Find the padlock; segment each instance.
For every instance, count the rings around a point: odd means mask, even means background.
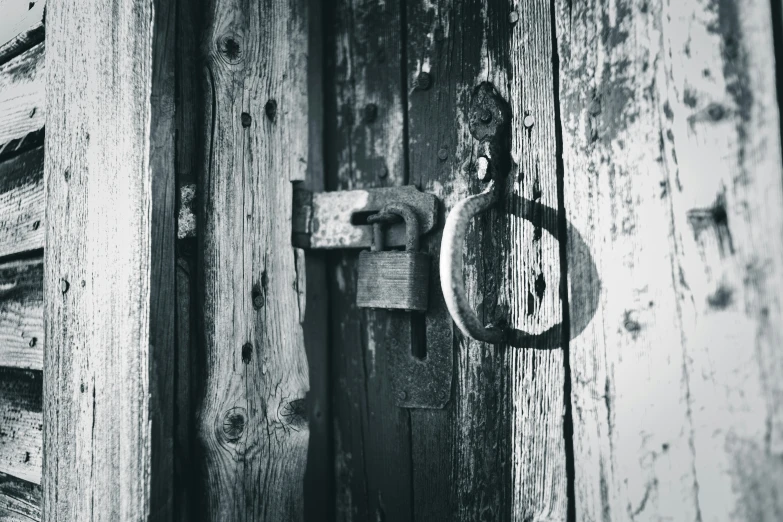
[[[357,291],[357,306],[361,308],[394,309],[426,311],[428,304],[430,258],[428,254],[418,251],[419,243],[419,227],[417,215],[411,206],[403,203],[392,203],[386,205],[379,213],[369,217],[367,221],[373,224],[373,250],[361,252],[359,257]],[[403,217],[406,225],[406,251],[384,251],[382,223],[388,223],[397,216]]]

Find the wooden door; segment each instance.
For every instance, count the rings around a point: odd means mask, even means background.
[[[328,257],[334,507],[335,520],[778,520],[781,516],[780,406],[783,203],[780,129],[774,53],[781,12],[767,1],[669,2],[661,0],[368,2],[341,0],[324,7],[324,122],[327,190],[412,185],[441,198],[440,224],[456,202],[485,188],[476,175],[477,143],[469,131],[468,114],[472,90],[481,82],[490,81],[511,106],[511,170],[500,205],[471,225],[464,248],[465,278],[471,302],[485,322],[503,322],[530,335],[516,346],[483,344],[463,337],[447,317],[437,281],[430,288],[432,302],[423,325],[403,313],[363,311],[355,306],[356,252],[341,252]],[[407,409],[396,406],[389,353],[400,340],[420,357],[433,342],[453,346],[451,399],[443,409]],[[440,237],[438,231],[423,238],[424,249],[437,257]]]

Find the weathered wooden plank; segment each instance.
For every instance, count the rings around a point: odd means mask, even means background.
[[[4,256],[42,248],[44,240],[44,205],[43,174],[44,158],[42,146],[0,161],[0,256]]]
[[[566,208],[569,220],[587,241],[600,278],[589,278],[588,258],[574,248],[569,234],[570,309],[572,330],[587,326],[572,342],[570,365],[573,376],[574,448],[577,520],[779,520],[783,511],[778,493],[783,485],[781,379],[781,296],[783,251],[783,194],[779,129],[769,2],[758,1],[682,2],[615,2],[557,3]],[[597,303],[595,317],[585,315]]]
[[[44,40],[44,26],[45,0],[1,0],[0,5],[0,12],[4,16],[0,24],[0,63],[7,61],[14,56],[40,42]]]
[[[0,264],[0,367],[12,367],[26,369],[41,370],[43,366],[44,329],[43,324],[43,265],[41,257]]]
[[[21,138],[29,133],[40,130],[44,125],[45,115],[45,81],[44,44],[40,43],[4,64],[0,65],[0,148],[12,140]]]
[[[307,395],[307,415],[309,430],[309,443],[303,488],[304,502],[304,520],[310,522],[333,522],[335,499],[333,492],[334,477],[333,430],[331,411],[330,353],[329,346],[329,306],[326,257],[313,252],[297,251],[297,262],[304,267],[305,274],[304,299],[304,340],[307,354],[310,388]],[[320,0],[308,0],[308,61],[307,65],[308,99],[308,163],[304,186],[312,192],[323,191],[326,183],[324,168],[324,75],[325,69],[324,28],[324,6]]]
[[[558,334],[562,317],[559,244],[550,230],[556,230],[558,205],[551,21],[549,1],[523,3],[445,2],[435,6],[428,2],[411,2],[408,7],[408,65],[411,181],[440,196],[446,212],[459,200],[484,189],[474,172],[478,145],[468,130],[467,111],[472,91],[481,81],[491,81],[512,107],[512,157],[515,164],[507,184],[505,207],[477,219],[466,240],[465,275],[469,295],[486,322],[506,321],[510,327],[535,334],[523,347],[499,347],[465,339],[457,332],[455,389],[446,411],[411,411],[414,457],[415,520],[565,520],[567,507],[563,421],[564,387],[563,339]],[[439,325],[450,320],[447,312],[435,315],[431,304],[426,338],[429,344],[448,333]],[[431,78],[429,90],[414,89],[416,78],[424,72]],[[531,214],[520,198],[530,200],[546,209]],[[429,251],[437,252],[440,236],[427,240]]]
[[[354,251],[330,256],[329,278],[335,283],[329,297],[331,315],[332,381],[334,429],[336,520],[373,520],[402,521],[412,519],[412,503],[410,422],[407,411],[396,406],[391,384],[393,375],[386,356],[396,337],[403,346],[410,346],[411,331],[410,316],[402,312],[369,311],[356,308],[356,269],[358,254]],[[402,53],[402,17],[400,2],[366,2],[347,0],[325,5],[327,48],[327,76],[325,96],[325,124],[327,188],[343,190],[402,185],[406,183],[404,118],[405,110],[401,73]]]
[[[292,181],[304,180],[308,157],[307,88],[307,28],[306,3],[302,0],[278,0],[264,4],[214,0],[207,2],[205,40],[208,44],[202,73],[208,85],[206,109],[200,116],[206,146],[203,168],[199,232],[204,257],[202,265],[205,376],[198,431],[205,461],[206,516],[213,520],[300,520],[303,515],[303,483],[308,443],[308,426],[304,415],[308,378],[298,289],[304,289],[303,275],[291,244]]]
[[[0,472],[0,521],[5,522],[36,522],[40,520],[41,516],[41,511],[40,507],[41,499],[41,489],[40,485],[20,480]]]
[[[0,472],[22,480],[36,484],[41,484],[42,446],[42,414],[41,407],[42,381],[40,372],[0,368]]]
[[[174,243],[174,197],[170,124],[172,109],[166,49],[170,26],[153,14],[167,13],[168,3],[133,1],[108,4],[99,0],[54,3],[47,8],[47,107],[45,154],[45,179],[47,223],[44,271],[46,338],[50,341],[44,355],[44,444],[43,519],[48,520],[140,520],[164,515],[171,497],[158,494],[167,488],[150,477],[170,477],[167,460],[161,416],[172,414],[162,404],[172,374],[166,362],[173,351],[171,328],[173,271],[173,255],[165,255],[167,238]]]

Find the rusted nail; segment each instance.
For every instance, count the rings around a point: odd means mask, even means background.
[[[509,21],[511,24],[515,24],[518,22],[519,18],[519,16],[517,12],[516,11],[512,11],[509,15]]]
[[[431,82],[431,75],[427,72],[420,72],[417,77],[415,83],[415,87],[419,90],[426,90],[430,88]]]
[[[264,307],[265,301],[264,296],[259,285],[255,284],[251,292],[252,302],[254,310],[259,310]]]
[[[713,121],[720,121],[725,116],[725,111],[721,105],[716,103],[712,103],[708,109],[708,113],[710,117],[711,117]]]
[[[251,116],[246,112],[242,112],[241,115],[241,122],[243,127],[246,128],[250,127],[252,120]]]
[[[253,347],[251,343],[247,342],[242,347],[242,360],[244,364],[249,364],[252,358]]]
[[[69,289],[70,285],[68,281],[64,279],[61,279],[61,291],[64,295]]]
[[[408,396],[406,391],[403,390],[398,392],[398,399],[402,401],[406,400]]]
[[[277,109],[277,103],[275,99],[270,99],[266,102],[264,110],[267,117],[270,121],[274,121],[276,119]]]
[[[378,173],[378,177],[381,179],[386,179],[384,178],[388,177],[388,168],[385,166],[381,168]]]
[[[40,221],[38,220],[36,220],[33,224],[32,226],[33,230],[38,230],[38,229],[40,226]]]
[[[365,106],[363,113],[363,118],[364,122],[368,124],[372,123],[377,120],[378,109],[377,105],[373,103],[370,103]]]
[[[445,148],[441,148],[438,152],[438,158],[445,161],[448,157],[448,150]]]
[[[35,116],[36,112],[36,108],[34,108],[30,111],[29,116],[31,118],[33,118]]]
[[[86,285],[86,281],[85,280],[81,280],[81,286],[83,289]]]
[[[483,108],[482,107],[479,111],[479,120],[483,123],[488,123],[492,121],[492,113],[489,109]]]
[[[71,174],[69,169],[65,169],[64,173],[63,173],[65,181],[69,181]]]
[[[33,336],[29,342],[29,347],[35,347],[37,343],[37,338]]]
[[[534,125],[534,119],[532,115],[526,115],[523,120],[523,123],[525,127],[529,129],[530,128]]]
[[[478,158],[477,165],[477,173],[478,179],[484,182],[488,182],[490,180],[490,176],[488,159],[482,156]]]
[[[222,430],[227,440],[233,442],[242,437],[246,423],[246,409],[241,407],[235,407],[228,410],[225,414],[223,420]]]

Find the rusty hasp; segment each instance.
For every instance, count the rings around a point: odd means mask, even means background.
[[[419,233],[424,234],[433,229],[437,221],[438,202],[436,196],[421,192],[414,186],[384,188],[314,193],[298,187],[294,188],[292,244],[297,247],[311,249],[335,249],[368,248],[373,244],[373,227],[366,222],[367,217],[378,212],[389,203],[402,203],[410,206],[415,213],[419,224]],[[404,246],[406,242],[405,224],[401,222],[389,225],[384,235],[386,247]]]

